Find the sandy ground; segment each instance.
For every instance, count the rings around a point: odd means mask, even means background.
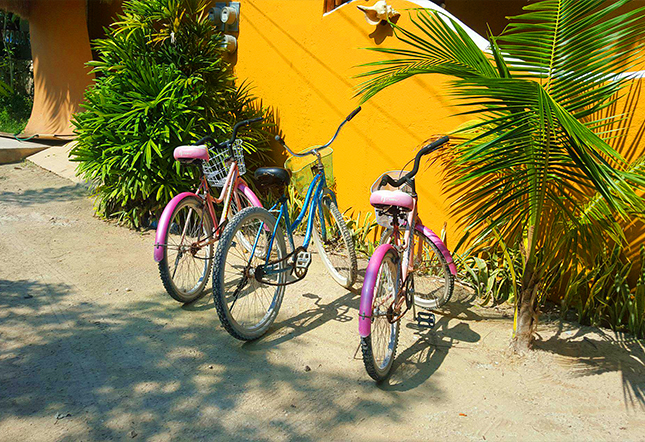
[[[220,327],[210,294],[192,305],[182,306],[165,294],[152,258],[153,235],[114,226],[92,217],[92,204],[83,188],[29,163],[0,166],[0,441],[105,440],[537,440],[645,440],[645,354],[641,340],[543,317],[537,349],[524,359],[510,355],[507,349],[512,322],[502,312],[455,301],[433,331],[416,332],[408,322],[403,325],[394,375],[386,385],[376,386],[365,373],[358,351],[357,318],[358,292],[346,292],[328,278],[317,260],[305,281],[288,289],[278,318],[267,337],[245,345],[233,339]]]

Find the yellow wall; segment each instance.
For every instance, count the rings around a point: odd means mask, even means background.
[[[340,122],[359,102],[353,95],[360,80],[351,77],[362,71],[357,65],[381,58],[376,54],[359,48],[377,46],[390,47],[399,45],[395,38],[375,32],[377,28],[366,23],[362,12],[356,8],[356,4],[372,4],[361,0],[348,4],[323,17],[320,0],[242,0],[236,71],[239,79],[250,79],[255,87],[254,93],[277,111],[280,127],[288,144],[299,150],[311,145],[327,142]],[[411,159],[422,142],[432,135],[446,133],[467,120],[451,116],[455,110],[449,107],[445,97],[445,78],[434,75],[409,80],[378,95],[363,106],[363,111],[346,126],[334,145],[334,172],[341,211],[350,207],[363,212],[371,211],[368,188],[382,171],[401,168]],[[444,221],[448,219],[446,200],[440,190],[440,181],[436,169],[419,173],[417,181],[422,219],[430,228],[440,231]],[[399,10],[412,6],[408,1],[391,0],[391,4]],[[406,27],[408,19],[405,13],[398,23]],[[451,229],[455,223],[449,223],[449,238],[455,238]]]
[[[395,38],[376,31],[377,27],[367,24],[356,5],[375,3],[371,1],[356,0],[323,17],[320,0],[242,0],[236,71],[239,79],[250,79],[255,87],[254,93],[277,111],[280,126],[289,145],[298,149],[327,141],[336,126],[359,102],[353,95],[360,80],[351,78],[363,70],[356,65],[383,58],[383,55],[360,49],[367,47],[402,47]],[[420,144],[429,137],[451,131],[467,119],[451,116],[457,112],[446,97],[446,76],[429,75],[422,77],[414,77],[388,89],[366,103],[362,112],[346,128],[334,145],[334,170],[337,181],[340,210],[351,208],[364,212],[371,211],[368,188],[381,172],[402,167],[415,153]],[[456,231],[458,219],[450,219],[447,197],[442,193],[439,167],[434,167],[417,175],[421,217],[432,230],[440,231],[444,221],[448,221],[448,238],[451,245],[462,235]],[[645,129],[645,100],[641,99],[640,80],[634,83],[627,96],[616,107],[617,112],[632,111],[632,118],[622,124],[626,137],[616,142],[616,146],[629,160],[643,154],[642,133]],[[456,15],[473,21],[478,18],[467,14],[466,1],[448,0],[447,7]],[[398,11],[417,6],[405,0],[389,0]],[[630,238],[640,242],[645,235],[640,225],[629,232]],[[524,1],[504,3],[507,9],[517,9]],[[405,12],[398,23],[405,28],[410,22]],[[505,16],[506,9],[497,13]]]

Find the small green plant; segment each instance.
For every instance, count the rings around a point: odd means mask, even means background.
[[[353,212],[349,214],[351,208],[342,213],[353,240],[356,251],[368,257],[372,255],[378,243],[369,238],[375,236],[375,230],[378,226],[372,212],[368,212],[364,215],[360,212]]]
[[[476,295],[481,301],[482,305],[490,304],[495,305],[506,302],[514,303],[516,291],[520,288],[517,285],[517,278],[513,276],[521,273],[521,258],[519,252],[514,250],[509,251],[511,259],[507,258],[506,254],[499,250],[493,250],[480,256],[470,256],[460,260],[459,277],[473,287]]]
[[[205,0],[130,0],[123,3],[123,13],[107,32],[106,38],[93,42],[100,60],[88,63],[97,75],[96,81],[85,93],[84,112],[76,115],[74,121],[78,143],[71,153],[71,160],[79,162],[76,173],[95,184],[98,214],[107,217],[116,217],[137,227],[146,219],[155,216],[175,194],[193,187],[197,183],[198,171],[192,168],[180,168],[173,158],[173,149],[179,145],[191,143],[205,135],[213,133],[221,140],[229,137],[232,126],[238,121],[263,115],[262,110],[246,85],[236,86],[231,66],[225,61],[220,35],[208,18],[209,1]],[[266,134],[258,124],[239,133],[248,154],[265,149]]]
[[[563,313],[572,308],[577,312],[578,319],[580,323],[596,326],[608,326],[615,330],[629,332],[640,338],[645,337],[645,263],[645,249],[641,246],[641,269],[636,284],[630,284],[629,277],[634,264],[625,258],[623,249],[618,244],[607,248],[595,258],[594,266],[588,267],[581,265],[574,270],[568,282],[562,301]]]

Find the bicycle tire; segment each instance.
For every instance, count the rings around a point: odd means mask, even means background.
[[[371,320],[369,336],[361,337],[361,346],[363,362],[368,375],[377,382],[382,382],[388,377],[395,359],[398,342],[400,325],[400,319],[393,323],[389,322],[381,308],[385,305],[389,305],[396,300],[401,282],[399,269],[397,264],[398,258],[396,251],[392,249],[387,251],[379,264],[376,276],[377,280],[373,283],[372,306],[370,310]],[[384,270],[389,270],[389,279],[387,274]],[[385,263],[388,268],[383,268]],[[392,301],[388,300],[390,296]]]
[[[202,239],[213,234],[213,222],[208,211],[204,209],[204,202],[193,195],[180,201],[173,211],[168,224],[165,237],[166,241],[162,260],[158,264],[160,276],[165,289],[172,298],[183,303],[190,303],[203,295],[206,284],[209,278],[213,263],[213,243],[194,251],[187,243],[174,239],[179,231],[181,237],[195,238],[199,230],[202,236],[197,235],[197,239]],[[189,223],[193,213],[198,214],[200,221],[199,225],[193,224],[192,229],[182,223],[182,212],[188,208],[186,219]],[[179,278],[186,273],[182,272],[177,273],[181,261],[182,268],[188,271],[192,268],[193,284],[184,277],[183,284]],[[177,255],[174,260],[172,259],[173,252],[177,247]],[[205,250],[205,254],[197,255],[201,250]],[[182,234],[186,228],[186,236]],[[193,255],[192,261],[189,255]],[[173,260],[173,266],[169,263]],[[185,256],[185,260],[181,259]]]
[[[260,207],[247,208],[236,214],[224,231],[218,245],[214,260],[215,268],[213,275],[213,298],[221,324],[231,336],[244,341],[255,340],[265,334],[276,318],[283,298],[285,287],[263,284],[247,274],[245,269],[239,269],[252,261],[255,269],[258,263],[263,263],[266,252],[262,253],[262,249],[270,238],[276,221],[269,211]],[[257,310],[265,310],[258,321],[252,320],[248,326],[241,322],[240,315],[231,313],[233,309],[241,299],[247,304],[249,300],[243,299],[256,295],[258,300],[263,306]],[[278,227],[274,241],[271,258],[276,261],[286,256],[286,247],[282,230]],[[240,233],[250,237],[257,234],[258,229],[264,229],[260,234],[260,240],[254,255],[243,245],[238,246]],[[273,292],[267,308],[261,297],[271,291]],[[286,272],[280,274],[275,282],[280,283],[285,282]],[[227,272],[238,279],[226,281]],[[240,282],[244,280],[246,274],[248,284],[243,284],[240,292]],[[257,226],[251,224],[255,219]],[[267,229],[261,226],[263,222]],[[255,242],[254,236],[251,243]]]
[[[454,275],[451,273],[449,264],[441,252],[435,244],[421,232],[415,230],[414,233],[415,262],[413,268],[415,294],[414,301],[416,306],[426,309],[436,309],[441,307],[449,301],[452,295],[454,288]],[[380,245],[389,242],[392,230],[387,228],[382,234]],[[418,254],[419,248],[419,241],[423,241],[422,253]]]
[[[356,253],[351,235],[345,221],[336,204],[329,196],[325,196],[321,199],[319,209],[323,209],[323,215],[325,219],[326,231],[326,240],[323,242],[321,237],[320,216],[319,210],[315,211],[312,233],[318,252],[325,266],[334,280],[343,287],[348,289],[352,287],[356,279],[357,271],[357,264]],[[335,226],[330,225],[333,219]]]

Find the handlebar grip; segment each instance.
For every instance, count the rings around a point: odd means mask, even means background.
[[[285,144],[285,142],[280,135],[276,135],[274,139],[278,142],[284,146]]]
[[[352,111],[346,119],[348,122],[362,110],[362,106],[361,108],[360,106],[353,111]]]
[[[422,154],[420,155],[423,155],[433,150],[449,141],[449,136],[445,136],[441,138],[428,145],[421,149]]]
[[[197,146],[205,144],[206,142],[210,142],[212,144],[216,144],[213,138],[209,135],[202,138],[196,142],[191,145],[196,146]]]

